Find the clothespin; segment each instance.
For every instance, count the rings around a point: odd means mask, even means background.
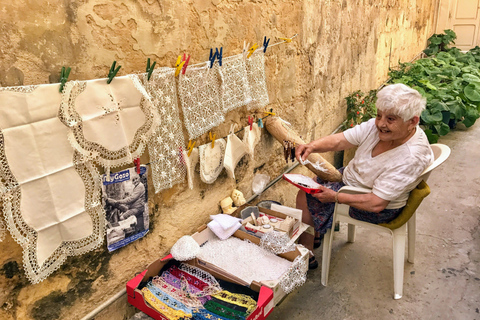
[[[217,47],[216,50],[216,54],[219,65],[220,66],[222,66],[222,61],[223,51],[223,47],[221,47],[219,52]]]
[[[212,148],[214,148],[216,134],[211,135],[213,134],[210,132],[209,133],[209,137],[210,139],[212,144],[211,145]]]
[[[60,78],[60,86],[59,91],[62,92],[65,84],[66,83],[69,76],[69,74],[71,70],[71,69],[69,66],[66,70],[64,66],[63,66],[61,71]]]
[[[136,170],[137,174],[140,174],[140,158],[136,158],[135,160],[134,158],[134,165],[136,166]]]
[[[187,146],[188,151],[187,155],[188,157],[191,155],[191,151],[192,152],[196,142],[194,140],[193,144],[191,140],[189,140],[188,147]]]
[[[182,61],[182,57],[183,56],[179,55],[176,62],[175,66],[176,70],[175,72],[175,76],[178,76],[183,67],[183,66],[185,63],[185,61]]]
[[[253,122],[253,117],[249,116],[248,117],[248,123],[250,127],[250,131],[252,130]]]
[[[256,43],[247,51],[249,52],[247,56],[247,58],[250,58],[253,53],[255,52],[258,47],[257,43]]]
[[[242,53],[244,57],[245,60],[248,53],[249,42],[248,44],[244,39],[244,44]]]
[[[188,56],[185,61],[185,53],[184,56],[185,63],[182,69],[182,74],[185,74],[186,70],[187,67],[190,59],[190,55],[188,55]]]
[[[270,109],[270,112],[265,111],[262,113],[269,115],[275,116],[276,115],[273,111],[273,109]]]
[[[262,118],[259,118],[258,120],[258,124],[259,128],[263,128],[264,127],[263,123]]]
[[[210,68],[212,68],[216,57],[217,57],[217,50],[214,55],[213,53],[213,50],[211,47],[210,52],[209,58],[210,64]]]
[[[114,78],[121,67],[119,64],[117,68],[116,69],[116,61],[114,61],[109,71],[108,76],[107,84],[110,84],[113,79]]]
[[[148,74],[147,79],[148,80],[150,80],[152,74],[154,70],[155,64],[156,66],[156,62],[155,60],[151,66],[150,63],[150,58],[148,58],[147,61],[146,73]]]
[[[264,37],[263,44],[263,52],[265,53],[267,48],[269,44],[270,38],[268,38],[268,41],[265,35]]]
[[[284,42],[288,43],[292,42],[292,38],[284,38],[280,37],[279,39],[283,40]]]

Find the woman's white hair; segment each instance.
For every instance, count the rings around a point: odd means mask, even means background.
[[[426,100],[418,91],[400,83],[386,86],[377,93],[376,108],[381,111],[389,111],[400,117],[405,121],[409,120],[415,116],[420,116],[426,105]]]

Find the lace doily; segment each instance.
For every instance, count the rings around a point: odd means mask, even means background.
[[[183,153],[185,149],[184,142],[184,136],[178,108],[177,100],[175,76],[175,69],[169,68],[158,68],[153,72],[149,82],[145,73],[141,76],[142,82],[147,92],[152,98],[153,104],[159,116],[159,120],[156,124],[156,132],[148,142],[148,148],[153,181],[155,192],[170,188],[174,185],[184,181],[186,172],[186,168],[185,159]]]
[[[108,175],[111,168],[132,163],[134,159],[141,156],[147,143],[155,132],[159,119],[158,114],[152,104],[150,95],[146,92],[137,75],[128,75],[130,76],[117,77],[109,84],[103,79],[87,81],[73,81],[67,82],[64,88],[60,108],[58,115],[61,121],[69,128],[68,138],[73,148],[82,154],[87,161],[96,161],[106,169]]]
[[[217,178],[220,174],[224,166],[224,161],[225,149],[226,143],[224,139],[216,139],[213,148],[211,147],[211,143],[209,143],[199,146],[200,162],[200,177],[203,182],[209,184],[213,183]]]
[[[44,85],[22,89],[0,88],[0,179],[3,185],[3,213],[6,226],[15,241],[23,247],[23,263],[27,278],[33,283],[41,282],[64,263],[68,256],[79,255],[95,249],[103,243],[105,228],[105,214],[100,202],[100,183],[99,174],[93,166],[83,161],[82,156],[73,150],[67,140],[68,128],[63,125],[57,117],[61,97],[57,85]]]
[[[265,233],[260,240],[260,247],[275,254],[279,254],[289,252],[295,250],[296,246],[295,244],[290,242],[290,239],[286,233],[274,231],[274,232]]]
[[[185,261],[189,260],[194,259],[200,250],[199,244],[190,236],[186,235],[181,237],[171,248],[170,252],[175,260],[180,261]]]
[[[218,69],[218,64],[216,64],[210,69],[208,61],[198,66],[191,66],[187,68],[185,74],[179,74],[178,91],[183,113],[184,123],[189,135],[189,139],[192,140],[203,134],[209,130],[217,126],[223,122],[225,113],[222,101],[222,93],[221,78]]]
[[[222,79],[222,96],[224,109],[225,113],[250,103],[252,100],[247,78],[247,71],[243,53],[238,55],[223,58],[222,67],[219,67],[220,74]]]
[[[266,82],[265,69],[265,59],[263,49],[257,49],[252,55],[246,62],[247,70],[248,81],[250,88],[252,98],[252,102],[248,105],[249,109],[256,109],[261,108],[269,104],[269,100]]]
[[[279,283],[283,291],[287,294],[293,291],[297,287],[303,285],[306,281],[307,273],[308,269],[307,258],[301,256],[297,256],[293,262],[292,265],[286,273],[281,278]]]

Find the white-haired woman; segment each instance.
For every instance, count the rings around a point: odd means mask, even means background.
[[[354,157],[345,168],[339,169],[343,174],[343,182],[325,182],[318,178],[318,182],[323,185],[322,192],[312,195],[299,191],[297,198],[297,207],[303,211],[303,222],[308,223],[315,228],[315,236],[304,233],[300,238],[300,243],[311,250],[320,246],[323,236],[332,225],[333,213],[335,202],[348,204],[351,208],[349,214],[353,218],[374,223],[386,223],[396,218],[406,204],[410,192],[420,181],[420,175],[433,161],[433,154],[424,131],[418,126],[420,114],[424,110],[426,102],[419,92],[403,84],[393,84],[385,87],[377,93],[377,117],[340,133],[325,137],[297,147],[296,152],[297,159],[305,160],[310,153],[315,152],[339,151],[357,147]],[[368,188],[373,190],[368,194],[349,194],[336,192],[345,185]],[[312,270],[319,265],[315,258],[311,256],[309,266]]]

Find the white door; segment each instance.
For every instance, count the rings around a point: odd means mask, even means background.
[[[480,46],[480,0],[439,0],[439,10],[436,29],[435,33],[442,33],[446,29],[451,29],[456,33],[457,37],[455,41],[455,46],[462,50],[468,50],[476,46]]]

